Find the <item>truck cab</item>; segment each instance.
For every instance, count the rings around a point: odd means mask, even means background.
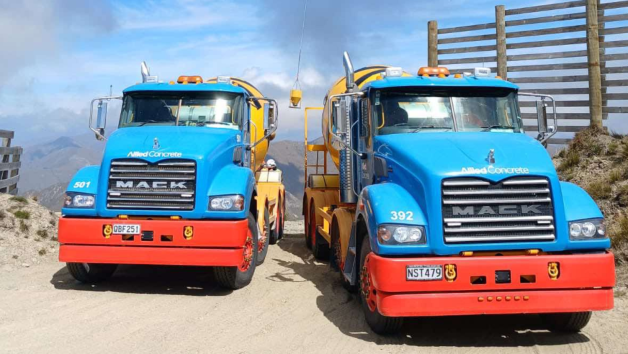
[[[376,333],[389,333],[398,330],[404,317],[485,314],[540,313],[554,329],[578,330],[587,324],[591,311],[611,309],[613,304],[614,264],[602,214],[592,198],[581,188],[571,183],[560,181],[544,144],[558,127],[548,127],[546,106],[555,103],[550,96],[538,95],[539,134],[536,140],[525,133],[518,102],[521,93],[516,85],[492,76],[482,68],[473,73],[452,75],[444,68],[422,68],[417,75],[411,75],[398,68],[375,66],[355,71],[345,53],[346,77],[337,82],[326,96],[322,127],[326,142],[325,148],[339,168],[336,186],[322,188],[313,183],[306,187],[304,201],[307,235],[316,253],[325,257],[330,250],[332,265],[338,268],[346,285],[359,290],[367,322]],[[327,175],[312,175],[309,180],[334,179]]]
[[[143,64],[143,82],[125,89],[122,97],[105,97],[92,100],[92,110],[97,112],[94,120],[90,115],[90,126],[97,138],[106,142],[101,165],[82,168],[69,183],[59,225],[60,260],[66,263],[71,274],[81,282],[101,281],[111,276],[117,264],[148,264],[210,266],[214,268],[217,281],[226,287],[235,289],[247,285],[251,280],[256,266],[263,262],[273,233],[281,230],[283,187],[280,182],[258,194],[259,185],[256,176],[266,169],[262,158],[277,127],[277,108],[275,100],[263,97],[250,83],[234,78],[220,77],[204,82],[200,76],[182,76],[175,82],[158,82]],[[120,99],[122,103],[118,129],[107,137],[105,133],[107,105],[112,99]]]

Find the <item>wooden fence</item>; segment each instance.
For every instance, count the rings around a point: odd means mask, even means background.
[[[628,54],[624,50],[628,45],[625,35],[628,31],[628,1],[580,0],[522,8],[508,9],[501,5],[495,7],[495,22],[451,28],[439,28],[436,21],[428,22],[428,62],[430,66],[448,66],[452,73],[472,71],[474,67],[489,67],[501,77],[519,85],[522,92],[535,92],[556,96],[559,122],[559,134],[549,143],[565,143],[577,132],[591,125],[601,126],[610,115],[627,114],[628,83],[626,79]],[[534,101],[522,97],[520,103],[526,131],[535,132],[537,128]]]
[[[11,140],[15,136],[13,131],[0,130],[0,138],[2,141],[0,148],[0,156],[2,157],[2,161],[0,164],[0,193],[4,193],[17,194],[18,190],[17,185],[19,178],[19,169],[21,165],[20,158],[22,151],[22,147],[11,147]]]

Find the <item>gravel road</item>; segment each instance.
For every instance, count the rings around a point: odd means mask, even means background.
[[[74,281],[61,264],[50,262],[0,273],[0,353],[321,353],[527,353],[628,353],[628,299],[626,295],[616,298],[616,307],[613,311],[595,314],[590,324],[581,334],[557,335],[541,329],[537,316],[491,316],[417,319],[408,321],[401,334],[393,337],[379,337],[370,332],[364,321],[357,300],[343,289],[338,280],[338,275],[329,270],[327,265],[314,260],[304,245],[299,222],[290,222],[287,226],[287,237],[277,245],[271,247],[265,264],[258,268],[251,285],[239,291],[229,292],[219,289],[213,282],[207,269],[199,268],[130,266],[121,268],[110,281],[96,286],[82,285]]]

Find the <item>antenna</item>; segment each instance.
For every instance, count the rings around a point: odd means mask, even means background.
[[[112,86],[110,83],[110,94],[109,95],[110,97],[113,96],[112,91]]]

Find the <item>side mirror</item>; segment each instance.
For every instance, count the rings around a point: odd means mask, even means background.
[[[548,133],[549,131],[548,123],[547,118],[547,106],[543,100],[538,100],[540,101],[536,101],[537,118],[538,124],[538,132],[542,134],[544,133]]]
[[[274,106],[268,103],[263,104],[264,123],[265,135],[273,135],[273,133],[276,129],[277,124]]]
[[[97,140],[104,140],[108,108],[108,102],[101,100],[99,100],[97,106],[97,112],[96,123],[94,127],[91,127],[91,115],[90,118],[90,127],[94,132]]]

